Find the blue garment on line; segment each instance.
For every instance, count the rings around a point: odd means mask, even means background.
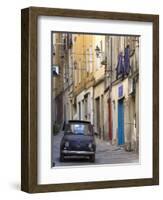
[[[118,56],[118,60],[117,69],[117,75],[125,73],[124,72],[124,65],[122,52],[120,52]]]
[[[124,72],[125,74],[129,74],[130,68],[130,48],[128,47],[125,48],[124,59]]]

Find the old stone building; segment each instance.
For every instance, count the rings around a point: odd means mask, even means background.
[[[63,118],[63,64],[64,66],[63,57],[63,38],[62,34],[53,34],[52,37],[53,41],[52,50],[52,120],[54,125],[57,121],[57,125],[60,127],[62,126]]]
[[[108,138],[112,144],[120,145],[124,145],[127,151],[133,150],[138,151],[139,137],[139,37],[131,36],[106,36],[106,45],[107,43],[106,54],[108,56],[106,68],[105,83],[105,104],[109,108],[105,110],[105,123],[109,125],[105,127],[106,133],[108,132]]]

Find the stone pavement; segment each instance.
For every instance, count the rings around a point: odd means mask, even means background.
[[[61,162],[59,161],[60,147],[60,142],[63,136],[63,134],[61,131],[58,135],[54,136],[53,137],[52,157],[53,160],[51,161],[53,162],[55,166],[70,166],[85,165],[89,165],[108,164],[112,164],[131,163],[137,163],[139,162],[139,158],[137,153],[133,152],[128,152],[123,149],[123,147],[118,146],[114,146],[109,143],[109,142],[101,140],[98,138],[96,138],[96,156],[95,163],[92,163],[88,161],[90,160],[86,158],[70,159],[65,159],[65,162]]]

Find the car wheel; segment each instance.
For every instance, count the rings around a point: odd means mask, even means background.
[[[60,154],[60,162],[64,162],[64,155],[62,154]]]
[[[90,161],[93,162],[95,162],[95,155],[91,155],[90,157]]]

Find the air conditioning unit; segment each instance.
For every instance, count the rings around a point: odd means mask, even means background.
[[[53,75],[59,75],[59,66],[55,65],[53,65],[52,68]]]

